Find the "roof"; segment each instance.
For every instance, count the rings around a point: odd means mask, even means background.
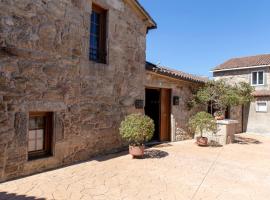
[[[148,28],[149,29],[153,29],[157,28],[157,24],[156,23],[150,15],[143,7],[138,1],[139,0],[123,0],[127,3],[132,7],[134,11],[138,13],[146,23]]]
[[[270,54],[261,54],[263,55],[247,56],[249,57],[234,58],[227,61],[213,69],[213,72],[218,71],[222,71],[233,70],[249,68],[262,67],[270,66]]]
[[[255,91],[251,94],[255,97],[263,97],[270,96],[270,91],[268,90],[257,90]]]
[[[164,75],[173,78],[181,80],[189,81],[194,82],[200,83],[204,83],[208,81],[208,78],[204,77],[202,77],[194,75],[177,70],[168,68],[167,67],[159,66],[156,65],[152,63],[148,62],[146,62],[146,70],[162,75]]]

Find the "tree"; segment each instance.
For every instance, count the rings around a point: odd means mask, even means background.
[[[220,80],[216,81],[212,80],[212,81],[207,82],[204,87],[200,88],[194,96],[192,100],[189,104],[189,105],[194,106],[200,104],[206,105],[210,104],[212,109],[224,112],[228,106],[234,106],[243,105],[248,103],[253,100],[252,92],[254,91],[254,88],[249,85],[249,84],[244,82],[240,82],[239,84],[230,85],[225,82],[226,81]]]

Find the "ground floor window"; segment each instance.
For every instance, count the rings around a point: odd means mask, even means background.
[[[256,112],[267,112],[268,108],[267,110],[267,101],[257,101],[256,104]]]
[[[53,123],[53,113],[49,112],[32,112],[30,113],[29,114],[29,122],[28,143],[28,157],[30,160],[39,158],[51,155],[52,153],[52,145]]]

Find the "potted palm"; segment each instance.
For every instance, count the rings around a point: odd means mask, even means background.
[[[132,156],[133,158],[139,156],[143,157],[145,148],[144,144],[152,139],[154,132],[154,121],[149,117],[145,115],[139,114],[131,114],[126,117],[121,123],[120,128],[120,133],[121,137],[129,143],[129,152]]]
[[[189,126],[194,132],[199,131],[200,136],[196,138],[198,146],[207,146],[208,144],[208,139],[207,137],[203,137],[203,133],[206,132],[216,132],[217,128],[216,120],[214,119],[212,115],[206,112],[200,112],[190,118],[189,122]]]

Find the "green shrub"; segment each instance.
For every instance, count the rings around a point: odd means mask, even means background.
[[[199,131],[200,133],[201,138],[202,136],[204,131],[216,132],[217,128],[216,120],[214,119],[212,115],[206,112],[200,112],[190,118],[189,123],[189,127],[194,131]]]
[[[131,145],[141,145],[148,141],[152,139],[154,132],[154,122],[150,117],[140,114],[132,114],[128,116],[127,116],[124,121],[121,122],[120,129],[120,134],[123,139],[127,141]]]

